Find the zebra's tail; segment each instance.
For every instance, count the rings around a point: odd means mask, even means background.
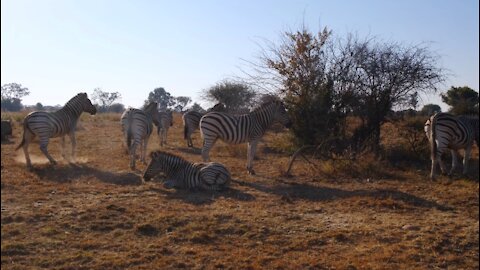
[[[130,150],[132,139],[132,124],[133,112],[130,112],[127,117],[127,136],[126,140],[127,148]]]
[[[188,130],[188,126],[185,122],[184,129],[184,139],[187,140]]]
[[[432,160],[436,160],[437,149],[436,138],[436,128],[437,114],[436,114],[431,117],[430,130],[430,138],[431,154],[431,158]]]
[[[25,143],[25,135],[28,128],[27,123],[27,119],[24,119],[23,126],[24,130],[23,131],[22,140],[19,145],[15,148],[15,152],[16,151],[22,147]]]

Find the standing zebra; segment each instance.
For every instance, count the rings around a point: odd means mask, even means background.
[[[184,113],[182,117],[184,128],[184,139],[187,140],[187,146],[189,147],[193,147],[193,143],[191,137],[192,133],[199,127],[200,120],[204,113],[202,113],[195,111],[189,111],[185,113]],[[211,111],[225,111],[225,107],[223,103],[218,103],[213,107],[208,110],[207,109],[207,113]]]
[[[171,110],[169,110],[165,112],[158,112],[159,116],[159,124],[157,127],[157,133],[159,137],[160,142],[160,146],[163,146],[163,144],[167,144],[167,135],[169,127],[173,126],[173,115]]]
[[[66,160],[65,147],[65,135],[69,135],[72,146],[72,161],[75,162],[76,156],[75,152],[76,148],[76,140],[75,133],[78,120],[82,112],[87,112],[92,115],[96,114],[96,108],[88,98],[86,93],[79,93],[67,102],[64,107],[53,113],[36,111],[29,114],[24,118],[23,125],[24,129],[22,141],[16,149],[17,151],[21,146],[23,148],[26,160],[27,168],[32,169],[32,166],[28,151],[28,146],[35,136],[39,137],[40,149],[42,152],[49,160],[52,165],[58,164],[57,163],[48,152],[47,147],[48,147],[49,139],[55,137],[62,137],[62,155]]]
[[[468,173],[468,163],[473,145],[473,141],[475,141],[478,148],[479,138],[479,121],[478,117],[462,116],[456,116],[446,113],[437,113],[429,118],[425,123],[424,129],[427,137],[430,143],[432,164],[431,165],[431,172],[430,176],[433,181],[435,178],[435,174],[436,164],[439,163],[443,174],[446,174],[446,168],[440,156],[447,150],[447,148],[451,150],[452,158],[452,167],[449,173],[450,176],[454,171],[458,164],[457,157],[457,150],[461,149],[465,149],[463,164],[463,174]]]
[[[146,150],[149,138],[152,132],[153,128],[152,122],[158,126],[159,122],[156,102],[152,102],[146,106],[144,110],[132,108],[127,109],[122,115],[121,118],[122,130],[124,134],[127,148],[131,158],[130,167],[133,171],[135,168],[135,154],[137,146],[141,146],[141,161],[145,163]]]
[[[275,121],[278,121],[287,127],[290,127],[291,123],[283,103],[279,101],[271,101],[265,103],[248,114],[240,115],[231,115],[220,112],[211,112],[204,115],[200,121],[200,129],[203,140],[202,156],[204,161],[209,161],[209,152],[218,138],[229,144],[238,144],[248,142],[247,161],[247,169],[250,174],[255,174],[252,164],[258,142],[264,134],[269,126]]]
[[[161,151],[151,152],[151,160],[145,172],[143,177],[146,182],[162,171],[166,176],[165,186],[168,188],[173,188],[190,189],[199,188],[207,190],[221,190],[229,185],[231,178],[230,172],[222,164],[213,162],[205,163],[192,163],[178,156]]]

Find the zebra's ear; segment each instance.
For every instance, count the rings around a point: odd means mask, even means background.
[[[159,154],[156,150],[155,152],[151,152],[150,156],[151,156],[152,159],[157,159],[159,155]]]

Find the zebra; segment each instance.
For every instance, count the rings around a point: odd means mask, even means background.
[[[464,116],[456,116],[446,113],[437,113],[430,117],[425,123],[424,130],[429,141],[431,152],[431,160],[432,160],[430,177],[433,181],[435,178],[435,171],[437,163],[439,163],[442,173],[445,174],[446,170],[445,166],[441,158],[442,153],[448,148],[451,152],[452,156],[452,167],[448,175],[452,174],[458,165],[457,156],[457,150],[464,149],[463,174],[468,173],[468,163],[470,156],[474,140],[478,148],[479,138],[479,121],[478,117]]]
[[[176,155],[170,153],[159,151],[151,152],[151,161],[144,173],[143,178],[147,182],[162,171],[166,177],[165,187],[169,188],[192,189],[198,188],[206,190],[213,190],[218,191],[224,189],[229,186],[231,179],[231,175],[227,168],[222,164],[213,162],[205,163],[192,163]]]
[[[229,144],[238,144],[248,142],[247,161],[247,169],[250,174],[255,174],[252,164],[258,142],[274,121],[278,121],[288,128],[292,125],[291,121],[287,113],[283,102],[279,101],[270,101],[263,104],[248,114],[240,115],[231,115],[221,112],[210,112],[204,115],[200,121],[200,130],[203,140],[202,157],[204,161],[209,161],[209,152],[218,138]]]
[[[57,137],[62,137],[62,147],[61,152],[64,159],[67,159],[65,152],[65,135],[69,135],[72,147],[72,162],[75,162],[76,158],[76,140],[75,133],[78,120],[82,112],[86,112],[95,115],[97,111],[96,107],[90,101],[86,93],[79,93],[69,100],[60,110],[53,112],[48,112],[38,111],[32,112],[25,117],[23,121],[23,126],[24,130],[22,140],[16,149],[17,150],[22,146],[25,155],[27,168],[31,170],[33,169],[28,151],[28,146],[35,136],[39,138],[40,149],[52,165],[56,165],[57,163],[49,153],[47,149],[50,138]]]
[[[163,144],[167,144],[167,135],[169,127],[173,126],[173,116],[172,111],[168,110],[169,111],[162,112],[158,112],[159,116],[159,124],[157,127],[157,133],[159,137],[160,142],[160,146],[163,146]]]
[[[199,128],[200,119],[205,113],[202,113],[195,111],[188,111],[183,114],[182,119],[184,127],[184,139],[187,140],[187,146],[189,147],[193,147],[193,143],[191,137],[192,133],[197,129]],[[217,103],[216,105],[211,108],[205,112],[207,113],[211,111],[225,111],[225,106],[221,103]]]
[[[157,127],[159,124],[159,118],[157,110],[157,102],[151,102],[142,110],[134,108],[129,108],[122,114],[121,118],[122,130],[124,134],[127,150],[130,156],[130,167],[133,171],[135,168],[135,154],[137,146],[141,146],[141,153],[140,157],[142,162],[146,164],[145,158],[146,156],[146,150],[149,138],[153,129],[152,121]]]

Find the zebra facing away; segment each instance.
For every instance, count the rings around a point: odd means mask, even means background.
[[[229,144],[238,144],[248,142],[247,161],[247,169],[250,174],[255,174],[252,164],[256,149],[257,144],[268,128],[276,121],[280,122],[288,128],[291,126],[291,121],[282,102],[278,101],[271,101],[263,104],[248,114],[240,115],[231,115],[220,112],[211,112],[204,115],[200,121],[200,129],[203,140],[202,157],[204,161],[209,161],[209,152],[218,138]]]
[[[151,161],[144,173],[143,178],[147,182],[162,171],[166,177],[165,187],[169,188],[192,189],[198,188],[206,190],[221,190],[229,186],[231,178],[231,174],[222,164],[213,162],[205,163],[192,163],[178,156],[166,152],[158,151],[151,153]]]
[[[141,153],[140,157],[142,162],[146,164],[145,158],[148,141],[153,129],[152,123],[158,126],[159,125],[159,121],[156,102],[151,102],[143,110],[132,108],[127,109],[122,115],[121,118],[122,130],[124,134],[127,149],[130,156],[130,167],[133,171],[135,168],[136,150],[137,146],[141,146]]]
[[[78,120],[82,112],[86,112],[92,115],[96,114],[96,108],[88,98],[87,93],[79,93],[67,102],[63,108],[55,112],[42,112],[38,111],[32,112],[25,117],[23,123],[24,130],[22,140],[16,150],[22,147],[25,155],[27,168],[33,169],[28,151],[28,146],[35,136],[39,138],[40,149],[52,165],[58,164],[49,153],[47,149],[50,138],[57,137],[62,137],[62,146],[61,152],[64,159],[67,159],[65,151],[65,135],[69,135],[72,146],[72,162],[75,162],[76,156],[76,140],[75,133]]]
[[[193,147],[193,143],[191,137],[191,136],[195,130],[199,128],[200,119],[205,114],[195,111],[188,111],[183,114],[182,119],[184,127],[184,139],[187,140],[187,146],[189,147]],[[208,110],[207,109],[207,113],[212,111],[216,111],[220,112],[225,111],[225,107],[223,103],[218,103]]]
[[[457,150],[464,149],[463,174],[468,173],[468,162],[470,158],[473,142],[475,141],[478,148],[479,142],[479,121],[478,117],[462,116],[456,116],[446,113],[437,113],[429,118],[425,123],[424,129],[430,144],[431,156],[432,163],[430,177],[433,181],[435,178],[435,171],[437,163],[439,163],[442,173],[446,174],[446,168],[440,156],[448,149],[450,149],[452,156],[452,167],[449,173],[451,176],[458,164]]]
[[[163,144],[167,144],[167,135],[169,127],[173,126],[173,115],[172,111],[169,110],[165,112],[158,112],[159,116],[159,124],[157,127],[157,133],[159,137],[160,142],[160,146],[163,146]]]

